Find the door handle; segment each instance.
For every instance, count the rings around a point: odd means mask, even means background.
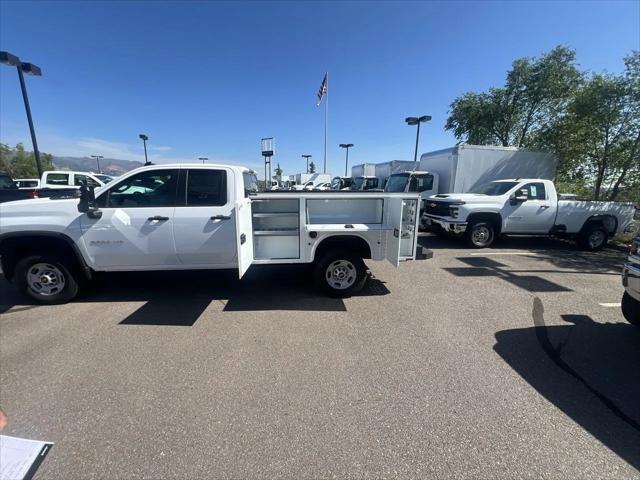
[[[209,218],[212,220],[228,220],[232,217],[225,215],[216,215]]]
[[[148,217],[148,221],[165,221],[169,220],[169,217],[161,216],[154,216],[152,217]]]
[[[541,205],[540,208],[544,210],[545,209],[551,208],[548,206],[550,205]]]

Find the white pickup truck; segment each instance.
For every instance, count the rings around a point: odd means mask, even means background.
[[[630,230],[633,224],[634,208],[632,204],[571,200],[559,200],[553,181],[537,179],[515,179],[494,181],[480,186],[465,194],[441,194],[430,196],[426,203],[422,222],[437,233],[444,233],[465,237],[469,245],[476,248],[490,247],[498,234],[554,236],[574,238],[582,248],[594,251],[605,247],[609,238],[617,233]]]
[[[417,245],[418,196],[414,194],[360,193],[327,191],[323,192],[257,192],[257,180],[254,173],[243,167],[223,165],[179,164],[141,167],[113,181],[95,193],[92,187],[83,185],[79,199],[39,199],[9,202],[0,205],[0,261],[5,277],[16,283],[21,291],[42,303],[67,302],[75,297],[82,282],[90,279],[94,271],[238,269],[240,278],[252,264],[275,264],[314,263],[316,280],[330,296],[346,297],[363,286],[367,278],[363,259],[388,260],[397,267],[401,261],[427,257],[424,249]]]

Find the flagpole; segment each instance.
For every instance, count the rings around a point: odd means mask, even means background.
[[[323,173],[327,174],[327,146],[328,124],[328,102],[329,104],[328,72],[326,72],[326,81],[327,79],[326,87],[325,110],[324,134],[324,168]]]

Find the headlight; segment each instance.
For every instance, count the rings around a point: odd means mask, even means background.
[[[450,217],[455,218],[457,218],[459,214],[459,208],[457,207],[450,207]]]

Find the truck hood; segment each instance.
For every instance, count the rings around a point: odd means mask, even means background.
[[[439,194],[428,197],[430,201],[458,202],[473,203],[479,203],[486,204],[490,203],[503,204],[505,199],[501,196],[493,196],[480,194],[466,193],[453,193],[451,194]]]

